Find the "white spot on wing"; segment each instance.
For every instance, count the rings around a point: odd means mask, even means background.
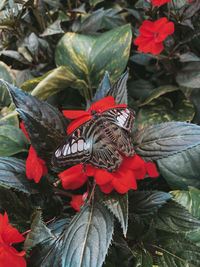
[[[63,154],[65,157],[68,153],[69,148],[69,144],[67,144],[63,146]]]
[[[56,158],[57,157],[61,156],[61,150],[59,148],[55,153]]]
[[[72,152],[72,153],[76,153],[77,151],[77,143],[74,143],[71,148]]]
[[[78,151],[83,151],[84,145],[84,141],[82,140],[78,140]]]

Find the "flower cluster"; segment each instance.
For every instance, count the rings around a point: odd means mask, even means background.
[[[63,187],[68,190],[73,190],[78,188],[85,184],[88,180],[88,177],[94,177],[96,185],[99,185],[101,191],[107,194],[115,190],[119,193],[124,194],[130,189],[137,190],[137,185],[136,180],[140,180],[145,178],[148,173],[148,177],[157,177],[158,173],[154,164],[150,162],[147,163],[137,155],[129,158],[122,155],[123,157],[123,161],[118,170],[111,173],[103,169],[99,169],[89,164],[85,166],[81,164],[76,165],[64,171],[58,175],[62,182]],[[78,127],[84,123],[92,119],[92,112],[96,111],[99,114],[106,110],[120,107],[126,108],[128,105],[123,104],[116,105],[113,96],[108,96],[91,105],[88,111],[68,110],[63,111],[63,114],[70,119],[74,119],[69,125],[67,129],[67,133],[70,134]],[[34,179],[35,182],[38,182],[42,176],[47,174],[47,168],[44,161],[38,157],[34,149],[31,145],[26,163],[26,173],[28,179]],[[77,210],[79,210],[81,206],[87,198],[88,192],[83,195],[74,195],[72,198],[71,205]],[[21,122],[21,127],[26,137],[29,139],[24,124]]]
[[[25,255],[25,251],[19,252],[11,245],[14,243],[19,243],[24,241],[24,237],[19,233],[17,229],[11,226],[8,219],[7,213],[3,214],[5,215],[0,214],[0,267],[26,267],[26,262],[24,258],[22,257]]]

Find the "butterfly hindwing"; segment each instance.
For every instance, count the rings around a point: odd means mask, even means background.
[[[132,130],[133,123],[135,118],[135,114],[133,110],[125,108],[116,108],[114,109],[105,111],[101,114],[106,118],[106,121],[110,130],[110,137],[111,135],[113,136],[109,138],[114,141],[113,142],[118,150],[127,157],[129,157],[134,156],[135,152],[134,153],[133,141],[130,134]]]

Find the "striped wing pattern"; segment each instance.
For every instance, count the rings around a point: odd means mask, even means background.
[[[122,157],[120,153],[128,157],[133,156],[134,154],[134,149],[131,140],[130,134],[134,119],[134,113],[132,110],[125,108],[118,108],[105,111],[101,114],[94,113],[93,119],[79,126],[74,132],[67,136],[63,143],[56,149],[52,160],[53,164],[60,167],[68,165],[74,165],[82,163],[83,165],[90,164],[100,169],[104,169],[110,172],[117,170],[122,162]]]

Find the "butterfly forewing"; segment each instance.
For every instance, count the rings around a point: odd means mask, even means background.
[[[120,153],[128,157],[133,156],[134,152],[133,146],[130,134],[134,119],[134,112],[126,108],[117,108],[105,111],[101,114],[94,114],[93,119],[79,126],[74,132],[67,136],[66,140],[56,149],[53,159],[53,164],[59,166],[59,167],[67,165],[75,165],[81,163],[85,165],[90,164],[98,168],[106,170],[110,172],[117,170],[122,162],[122,157]]]

